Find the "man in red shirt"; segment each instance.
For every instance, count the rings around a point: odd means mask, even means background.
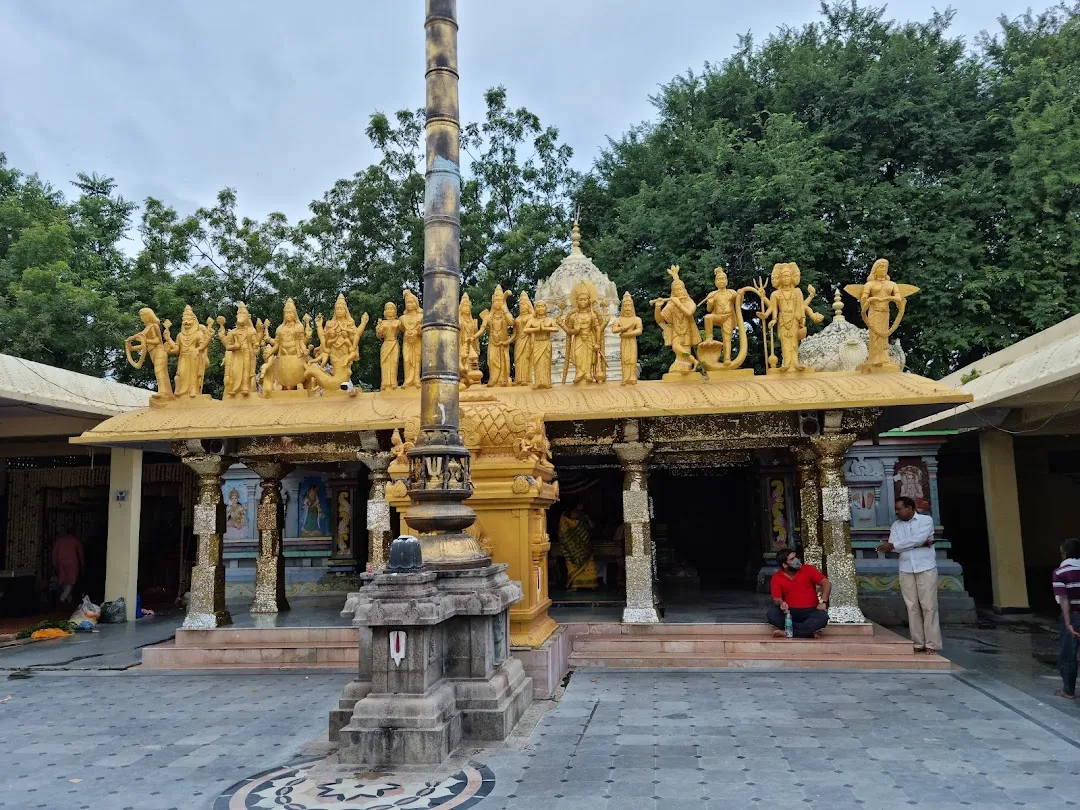
[[[828,622],[827,604],[831,591],[831,582],[813,565],[804,564],[790,548],[783,548],[777,552],[776,557],[779,569],[771,578],[771,594],[773,602],[766,615],[767,621],[777,629],[773,636],[781,637],[785,635],[785,613],[790,611],[794,638],[816,638]],[[822,591],[819,599],[817,588],[820,584]]]

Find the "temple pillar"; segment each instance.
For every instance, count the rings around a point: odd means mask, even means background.
[[[655,623],[659,621],[654,596],[654,568],[649,507],[647,461],[653,449],[651,444],[640,442],[628,442],[614,445],[614,451],[620,460],[624,474],[623,491],[623,519],[628,529],[625,533],[626,605],[623,615],[623,621],[629,623]]]
[[[804,561],[823,571],[824,559],[821,537],[821,491],[818,473],[818,457],[814,448],[809,444],[801,443],[795,448],[800,509],[800,534],[802,542],[802,552]]]
[[[389,479],[388,469],[393,457],[390,452],[360,453],[359,458],[369,472],[370,485],[366,510],[366,527],[368,534],[367,571],[378,571],[385,567],[391,538],[390,505],[386,498],[386,490]]]
[[[232,624],[232,619],[225,605],[225,576],[222,541],[225,527],[225,507],[222,495],[223,474],[233,460],[221,454],[182,454],[182,461],[198,475],[198,496],[193,508],[193,530],[197,538],[197,560],[192,570],[190,596],[183,628],[196,630],[211,629]]]
[[[256,563],[255,596],[249,612],[260,614],[271,614],[290,609],[285,590],[285,580],[283,544],[284,510],[282,495],[282,480],[291,470],[291,466],[281,462],[261,460],[255,461],[245,460],[245,464],[261,478],[261,493],[257,509],[256,523],[259,533],[259,549]]]
[[[984,500],[985,504],[994,610],[999,612],[1026,612],[1029,607],[1017,485],[1013,439],[1011,435],[993,429],[981,431],[979,437]]]
[[[135,621],[138,584],[143,451],[136,449],[112,448],[110,455],[110,491],[107,535],[106,558],[105,598],[109,602],[123,597],[125,601],[126,621]]]
[[[850,500],[843,469],[845,454],[855,440],[855,435],[846,433],[830,433],[812,437],[811,442],[819,457],[819,481],[821,493],[821,511],[826,572],[832,586],[829,610],[830,622],[840,624],[864,623],[866,620],[858,604],[858,587],[850,535]]]

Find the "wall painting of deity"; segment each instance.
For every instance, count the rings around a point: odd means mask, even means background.
[[[298,518],[299,518],[298,537],[329,537],[330,508],[325,481],[320,477],[309,477],[302,479],[299,489]]]
[[[222,494],[225,505],[226,518],[224,538],[228,540],[250,539],[254,537],[254,523],[247,485],[241,481],[226,481],[222,486]]]
[[[932,510],[930,481],[926,464],[921,458],[901,457],[896,462],[893,476],[895,497],[908,496],[915,501],[917,512],[924,514],[930,514]]]

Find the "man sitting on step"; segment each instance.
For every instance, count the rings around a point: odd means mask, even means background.
[[[827,604],[831,591],[831,583],[815,566],[803,563],[790,548],[784,548],[775,553],[779,569],[771,578],[771,593],[773,604],[767,611],[766,620],[778,630],[773,631],[775,637],[785,637],[785,614],[790,611],[794,638],[817,638],[828,622]],[[821,590],[820,599],[817,588],[820,584]]]

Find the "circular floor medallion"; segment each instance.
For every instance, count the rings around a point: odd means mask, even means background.
[[[473,806],[490,793],[494,785],[494,775],[486,766],[471,762],[458,772],[439,782],[426,781],[419,775],[394,775],[338,777],[327,779],[312,778],[309,774],[316,762],[306,762],[264,772],[241,782],[222,795],[215,804],[215,810],[425,810],[438,807],[442,810],[464,810]]]

